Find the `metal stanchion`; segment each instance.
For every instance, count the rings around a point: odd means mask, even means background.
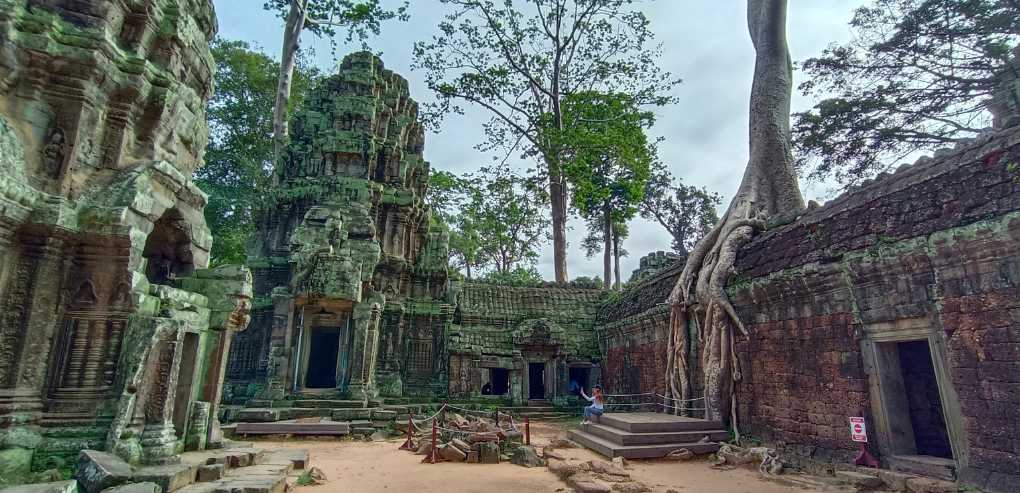
[[[415,449],[413,445],[413,422],[410,414],[408,420],[407,436],[406,440],[399,448],[399,450],[407,450],[414,451]]]
[[[440,457],[438,456],[437,441],[437,427],[436,420],[437,419],[433,418],[432,423],[432,434],[430,451],[426,455],[422,462],[423,463],[435,464],[441,461]]]

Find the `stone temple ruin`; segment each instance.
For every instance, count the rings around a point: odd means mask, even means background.
[[[235,403],[265,403],[294,396],[371,401],[387,397],[477,396],[488,382],[495,396],[509,395],[514,402],[566,396],[571,372],[588,386],[598,351],[593,331],[596,303],[601,291],[568,289],[519,289],[452,282],[448,279],[447,229],[432,219],[423,200],[429,165],[423,160],[424,138],[417,105],[410,97],[406,80],[383,67],[380,59],[368,53],[357,53],[344,59],[338,74],[327,78],[310,94],[293,121],[293,135],[279,172],[280,184],[252,248],[249,263],[255,274],[255,297],[251,328],[236,339],[228,365],[227,393]]]
[[[321,416],[366,434],[408,418],[405,405],[453,400],[562,410],[576,404],[570,386],[602,384],[609,394],[663,393],[670,311],[666,301],[684,261],[658,252],[643,259],[627,290],[618,295],[562,286],[516,288],[468,283],[449,277],[447,229],[432,216],[424,200],[430,166],[423,158],[425,136],[406,81],[369,53],[353,53],[309,94],[291,122],[292,133],[246,266],[207,269],[211,238],[202,216],[206,196],[190,181],[206,146],[205,104],[212,88],[213,64],[208,47],[217,25],[208,0],[133,2],[0,0],[0,485],[30,481],[42,470],[71,471],[82,449],[102,450],[133,468],[173,467],[185,452],[221,447],[221,420],[269,423]],[[864,416],[871,434],[870,450],[887,470],[958,480],[991,491],[1008,491],[1020,478],[1020,429],[1016,425],[1020,380],[1020,88],[1015,71],[1004,73],[993,107],[996,127],[974,140],[884,175],[834,200],[773,224],[741,251],[728,291],[751,336],[739,341],[738,419],[742,430],[806,467],[841,468],[858,452],[848,433],[848,416]],[[574,440],[604,451],[592,427],[573,431]],[[235,467],[252,463],[258,454],[250,451],[219,457]],[[692,333],[692,361],[697,361],[698,337]],[[699,368],[690,379],[700,394]],[[181,485],[172,481],[161,484],[168,493]]]
[[[179,452],[215,446],[222,441],[217,415],[224,369],[233,332],[245,329],[252,284],[246,268],[206,269],[212,239],[201,212],[207,199],[189,177],[201,163],[206,142],[205,103],[211,91],[214,64],[208,46],[217,26],[212,7],[206,1],[159,2],[0,2],[0,413],[0,476],[5,481],[23,480],[32,471],[70,468],[82,448],[109,450],[134,463],[172,463]]]

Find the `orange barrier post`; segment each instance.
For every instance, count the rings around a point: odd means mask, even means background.
[[[407,436],[406,440],[399,448],[399,450],[405,450],[414,451],[413,440],[412,441],[413,433],[412,434],[413,427],[413,423],[411,415],[409,415],[408,421]]]
[[[530,445],[530,418],[526,416],[525,417],[525,445]]]
[[[435,418],[433,418],[432,425],[432,431],[431,444],[430,451],[426,455],[422,462],[423,463],[435,464],[441,461],[440,457],[438,456],[437,441],[437,427]]]

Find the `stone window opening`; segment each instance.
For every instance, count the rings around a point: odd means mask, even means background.
[[[570,395],[579,395],[580,393],[579,388],[582,388],[589,392],[591,387],[590,382],[591,369],[584,367],[570,367],[568,374],[568,391]]]
[[[151,284],[166,285],[172,285],[177,279],[191,275],[194,270],[194,262],[191,249],[190,226],[177,209],[170,209],[156,222],[153,231],[148,235],[142,256],[147,260],[146,267],[146,276]]]

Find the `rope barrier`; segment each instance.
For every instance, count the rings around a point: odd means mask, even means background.
[[[691,402],[695,401],[704,400],[704,397],[700,397],[691,399],[679,399],[668,397],[664,395],[660,394],[654,394],[658,397],[668,400],[676,402]]]
[[[607,394],[603,397],[631,397],[638,396],[653,395],[657,395],[653,392],[647,392],[649,393],[629,394]]]

